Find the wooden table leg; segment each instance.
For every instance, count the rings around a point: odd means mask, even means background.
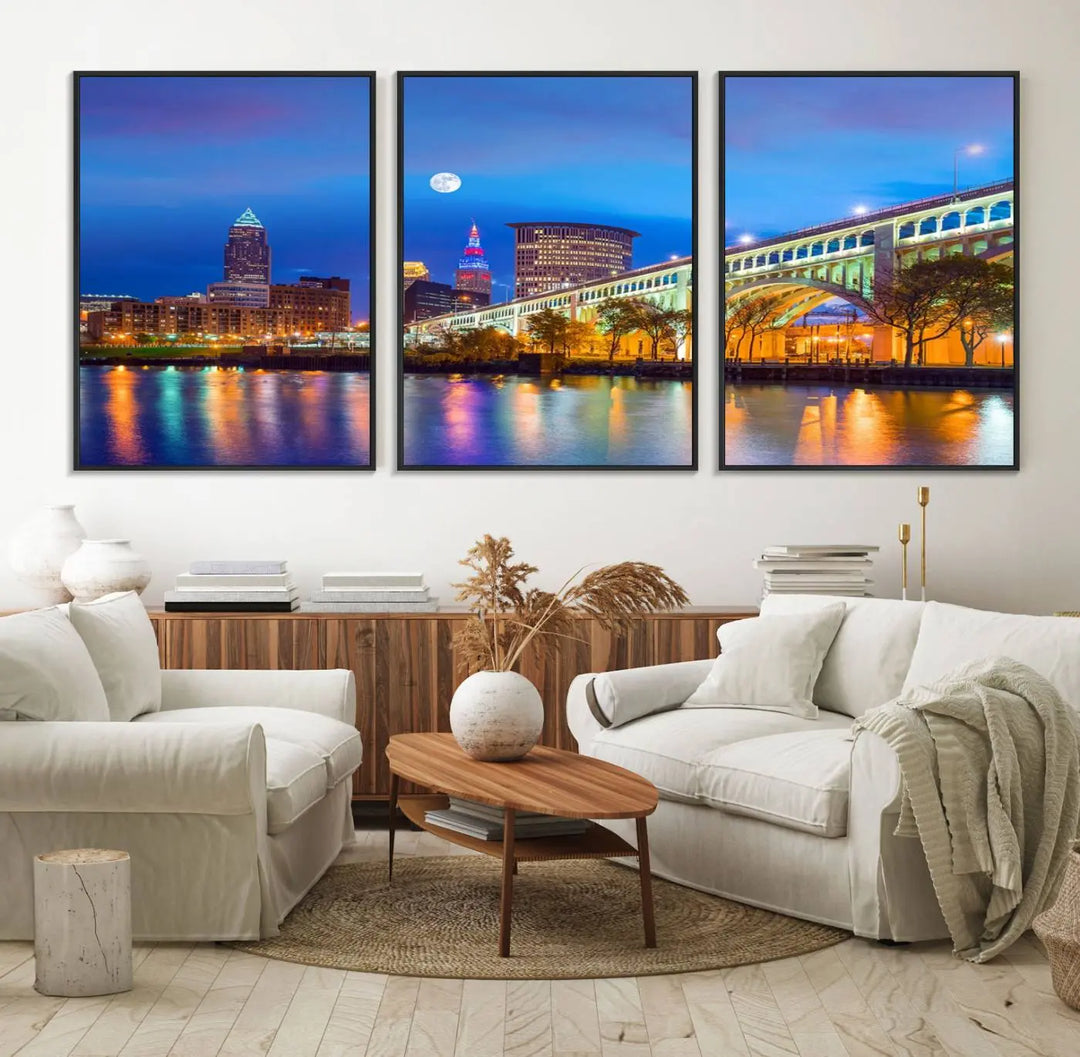
[[[656,948],[656,935],[647,827],[647,820],[644,816],[636,819],[642,909],[646,948]]]
[[[508,957],[510,953],[510,939],[513,877],[516,867],[514,852],[515,836],[515,810],[508,807],[504,809],[503,842],[503,859],[500,916],[499,951],[501,957]]]
[[[396,817],[397,809],[399,778],[397,774],[392,772],[390,778],[389,805],[388,830],[388,884],[392,882]]]

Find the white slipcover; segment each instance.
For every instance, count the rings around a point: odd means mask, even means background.
[[[350,765],[358,760],[359,746],[355,731],[355,681],[349,671],[167,671],[162,672],[162,711],[133,722],[23,722],[2,724],[0,743],[0,940],[33,938],[32,856],[65,847],[96,846],[122,848],[131,854],[133,934],[139,940],[188,941],[267,937],[276,934],[280,922],[352,838]],[[284,718],[274,738],[266,738],[261,722],[275,708],[301,710],[309,724],[301,740],[293,740],[297,721]],[[192,709],[229,713],[226,722],[188,722],[177,710]],[[326,716],[339,740],[324,753],[312,739]],[[335,757],[335,775],[348,770],[329,790],[330,758]],[[351,746],[343,750],[345,727],[350,731]]]

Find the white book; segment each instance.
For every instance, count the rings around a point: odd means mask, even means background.
[[[338,602],[304,601],[300,607],[303,612],[320,613],[367,613],[378,614],[435,612],[438,608],[438,598],[430,598],[427,602],[405,603],[379,602]]]
[[[847,570],[843,569],[816,569],[794,570],[781,570],[765,569],[764,576],[779,580],[789,580],[793,582],[826,578],[842,580],[852,580],[865,578],[868,570],[864,569]]]
[[[218,589],[196,590],[191,589],[166,591],[164,597],[165,602],[290,602],[299,599],[299,589],[295,587],[279,589],[232,590]]]
[[[349,588],[324,589],[313,594],[311,601],[324,602],[364,602],[409,603],[426,602],[430,600],[429,588],[420,589],[408,588],[396,588],[374,589]]]
[[[228,590],[290,588],[295,587],[289,573],[264,574],[201,574],[183,573],[176,576],[176,590],[189,590],[224,589]]]
[[[758,569],[782,572],[797,572],[826,570],[830,572],[844,570],[863,570],[873,566],[873,562],[869,559],[839,559],[835,558],[827,559],[804,559],[800,560],[759,558],[753,561],[753,566]]]
[[[386,589],[384,588],[409,588],[418,589],[424,587],[423,574],[414,572],[333,572],[322,575],[322,589],[356,588]]]
[[[803,544],[801,545],[778,545],[765,548],[763,555],[767,557],[789,555],[798,556],[802,555],[809,556],[825,555],[838,556],[863,556],[869,553],[880,551],[880,547],[876,545],[850,544]]]
[[[286,560],[207,560],[192,562],[189,568],[190,574],[203,575],[263,575],[280,574],[286,572]]]

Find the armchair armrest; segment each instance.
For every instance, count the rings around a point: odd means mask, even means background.
[[[213,815],[261,814],[265,812],[266,768],[265,739],[258,724],[228,724],[200,727],[194,725],[56,721],[58,722],[7,722],[0,743],[0,812],[76,812],[193,813]]]
[[[567,718],[570,729],[582,748],[603,729],[620,725],[649,714],[679,706],[689,697],[711,670],[714,661],[708,659],[628,669],[609,673],[590,673],[581,675],[572,680],[567,699]]]
[[[162,671],[162,711],[196,707],[250,705],[287,708],[317,713],[355,726],[356,688],[354,674],[346,669],[320,670],[200,670],[166,669]]]

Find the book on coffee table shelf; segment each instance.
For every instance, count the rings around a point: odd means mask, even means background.
[[[503,839],[503,808],[451,797],[449,806],[444,809],[430,810],[425,813],[425,819],[429,824],[480,839],[496,841]],[[587,819],[563,818],[531,812],[516,812],[515,817],[514,840],[555,836],[571,836],[583,834],[591,826]]]

